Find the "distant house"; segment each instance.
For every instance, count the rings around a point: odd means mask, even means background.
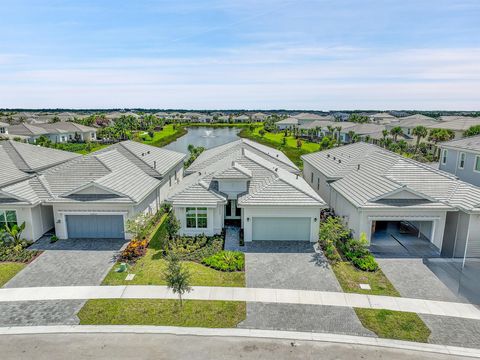
[[[292,240],[314,242],[318,240],[318,229],[320,218],[320,211],[326,204],[299,174],[299,170],[281,151],[244,139],[242,139],[204,151],[186,171],[187,175],[179,186],[172,189],[167,198],[172,205],[176,216],[181,224],[180,233],[188,235],[204,234],[209,236],[220,233],[227,223],[236,224],[243,229],[245,242],[261,240],[278,241]]]
[[[297,118],[293,117],[290,117],[279,121],[275,123],[275,125],[279,130],[292,129],[299,126],[299,121]]]
[[[0,162],[4,171],[0,172],[0,228],[6,221],[12,224],[26,223],[24,235],[27,240],[37,240],[46,232],[54,228],[57,236],[62,239],[89,238],[97,239],[106,238],[129,238],[131,234],[126,233],[126,221],[140,213],[153,213],[158,210],[168,191],[179,183],[183,177],[183,161],[187,155],[130,141],[118,143],[94,153],[83,156],[73,153],[12,141],[1,141],[0,146]]]
[[[251,118],[249,116],[245,115],[239,115],[241,116],[236,116],[234,119],[235,122],[237,123],[241,123],[250,122],[251,120]]]
[[[464,132],[470,128],[470,127],[480,125],[480,117],[455,116],[442,116],[441,118],[442,122],[428,126],[429,129],[445,129],[452,130],[455,135],[455,139],[459,139],[463,138]]]
[[[253,113],[252,118],[253,120],[259,122],[264,121],[268,116],[269,115],[259,112],[254,114]]]
[[[379,113],[373,114],[368,116],[371,122],[377,124],[381,125],[385,125],[397,122],[398,118],[388,113],[384,112],[383,113]]]
[[[440,121],[430,117],[424,115],[418,114],[413,115],[397,119],[400,121],[391,123],[387,125],[386,124],[388,131],[395,127],[399,127],[402,129],[403,135],[406,140],[412,140],[415,138],[413,134],[413,129],[418,126],[430,127],[431,126],[436,125],[440,123]]]
[[[439,169],[453,174],[462,180],[480,187],[480,135],[441,143],[439,145],[441,150],[440,155],[440,160]]]
[[[34,143],[39,137],[44,136],[55,143],[62,143],[74,141],[93,141],[97,140],[96,133],[98,129],[71,122],[57,122],[55,123],[46,123],[33,125],[25,123],[9,127],[9,131],[10,137],[19,136],[26,139],[30,143]]]

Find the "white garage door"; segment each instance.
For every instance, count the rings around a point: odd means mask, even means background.
[[[271,240],[287,241],[291,240],[298,241],[310,241],[310,230],[311,218],[279,217],[253,217],[252,240]]]
[[[66,218],[68,237],[71,238],[112,238],[110,239],[124,238],[124,230],[123,215],[67,215]]]

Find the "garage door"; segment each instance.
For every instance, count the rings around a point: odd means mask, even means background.
[[[124,232],[123,215],[67,215],[66,219],[68,235],[69,238],[124,238]]]
[[[252,240],[275,240],[286,241],[290,240],[301,241],[310,241],[310,230],[311,218],[271,217],[255,217],[252,219],[253,223],[253,229]]]

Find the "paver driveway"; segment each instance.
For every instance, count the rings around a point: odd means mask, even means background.
[[[323,255],[314,251],[313,243],[303,242],[258,241],[246,245],[245,255],[246,261],[246,287],[295,289],[306,290],[341,291],[341,287]],[[328,332],[362,335],[374,335],[362,326],[353,309],[336,307],[308,305],[288,304],[247,303],[247,318],[238,327],[286,330]]]
[[[60,240],[50,245],[48,238],[42,238],[33,245],[34,249],[45,250],[42,254],[7,283],[4,287],[12,288],[17,287],[84,285],[99,285],[114,263],[116,253],[121,249],[125,242],[124,240],[90,239]],[[15,303],[0,303],[0,325],[34,325],[57,324],[74,324],[78,323],[77,313],[84,304],[83,300],[64,300],[60,301],[23,302]]]
[[[437,277],[425,264],[423,259],[398,258],[396,259],[377,259],[382,270],[402,296],[406,297],[444,301],[464,302],[466,300],[457,296],[444,284]],[[429,342],[443,344],[474,347],[480,347],[480,321],[474,320],[419,314],[419,315],[431,331]]]

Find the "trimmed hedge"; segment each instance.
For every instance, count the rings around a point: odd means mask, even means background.
[[[235,271],[242,271],[244,268],[244,253],[237,251],[221,251],[209,257],[202,260],[202,263],[216,270],[232,272]]]

